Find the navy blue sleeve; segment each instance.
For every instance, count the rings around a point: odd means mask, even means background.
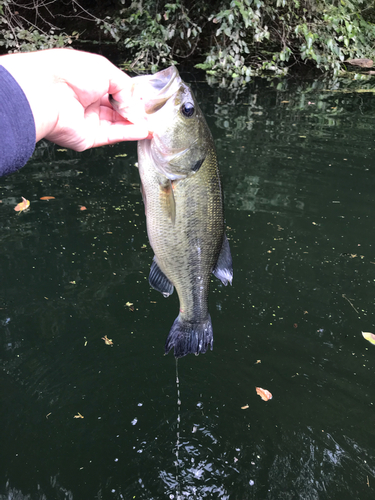
[[[4,67],[0,65],[0,176],[10,174],[25,165],[35,149],[36,135],[34,118],[28,101],[23,91],[16,81],[12,76]]]

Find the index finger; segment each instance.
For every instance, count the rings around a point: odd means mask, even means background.
[[[121,98],[121,94],[127,95],[130,93],[132,82],[131,84],[132,78],[113,64],[108,61],[111,67],[109,78],[109,83],[108,94],[116,94],[121,93],[120,96]]]

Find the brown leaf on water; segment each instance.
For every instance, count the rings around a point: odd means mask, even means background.
[[[268,390],[258,387],[256,387],[256,393],[265,401],[269,401],[271,398],[272,400],[272,395]]]
[[[82,418],[82,419],[85,417],[78,412],[78,414],[74,416],[75,419]]]
[[[104,340],[106,345],[108,345],[113,346],[113,342],[112,339],[109,339],[106,334],[103,338],[102,336],[102,340]]]
[[[39,199],[41,200],[50,200],[55,199],[55,197],[51,196],[44,196]]]
[[[30,201],[22,197],[22,199],[23,201],[17,204],[14,208],[15,211],[20,212],[26,210],[30,205]]]

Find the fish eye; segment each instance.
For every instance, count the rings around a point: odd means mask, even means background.
[[[181,111],[184,116],[188,118],[192,116],[194,114],[195,110],[194,106],[192,103],[188,102],[181,106]]]

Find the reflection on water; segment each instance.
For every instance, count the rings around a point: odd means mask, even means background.
[[[327,91],[323,84],[254,83],[236,96],[221,89],[216,91],[198,83],[193,84],[217,145],[226,199],[226,216],[235,269],[234,287],[226,288],[213,277],[210,298],[215,341],[213,353],[183,358],[179,364],[180,399],[177,395],[174,357],[163,355],[163,346],[178,303],[175,295],[166,300],[148,286],[147,278],[152,255],[147,239],[134,144],[124,144],[79,154],[41,143],[32,161],[17,174],[0,180],[0,368],[0,445],[0,499],[231,499],[373,499],[375,481],[375,434],[372,425],[375,398],[372,383],[375,349],[362,338],[361,331],[374,331],[373,301],[375,274],[373,214],[374,102],[369,93]],[[17,216],[13,209],[23,195],[32,202],[30,210]],[[265,403],[255,394],[256,385],[271,390],[274,399]],[[113,339],[113,348],[104,344],[103,336]],[[41,201],[42,196],[55,196],[55,200]]]

